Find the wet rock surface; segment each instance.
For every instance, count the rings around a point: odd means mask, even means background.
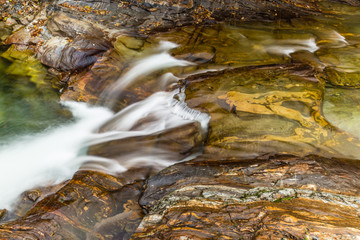
[[[190,107],[209,113],[211,117],[210,124],[210,132],[207,142],[205,153],[214,154],[223,156],[227,155],[241,157],[252,156],[271,152],[306,155],[311,154],[320,154],[327,157],[336,156],[343,156],[357,158],[360,145],[357,139],[331,125],[322,114],[322,103],[324,87],[324,82],[321,77],[314,72],[311,67],[300,65],[272,65],[274,66],[248,67],[197,75],[186,79],[187,89],[187,101]]]
[[[44,53],[41,59],[42,63],[59,71],[77,71],[81,70],[90,65],[94,64],[97,60],[99,55],[107,51],[111,46],[111,45],[99,39],[89,39],[78,37],[68,43],[69,42],[65,42],[65,43],[60,40],[52,39],[57,42],[56,44],[48,42],[48,46],[43,47],[45,48]]]
[[[247,21],[264,21],[280,19],[288,19],[302,16],[315,15],[325,12],[331,15],[347,12],[351,13],[358,3],[351,1],[340,1],[342,4],[328,6],[324,1],[248,1],[242,2],[232,1],[170,1],[57,1],[5,1],[1,7],[2,11],[1,19],[4,23],[2,37],[5,44],[20,44],[25,47],[32,49],[42,56],[42,63],[48,66],[66,72],[80,69],[92,65],[102,55],[97,53],[101,53],[108,42],[113,42],[120,36],[129,31],[147,35],[151,34],[153,30],[161,29],[166,30],[181,26],[195,24],[200,25],[222,21],[231,23]],[[93,48],[88,44],[96,44]],[[101,44],[98,39],[104,40]],[[90,38],[96,40],[90,42]],[[10,36],[11,31],[15,32]]]
[[[135,169],[128,172],[121,178],[95,172],[80,171],[74,175],[73,179],[58,191],[47,196],[39,202],[23,217],[14,221],[1,225],[0,230],[1,239],[47,239],[51,238],[76,239],[93,239],[110,238],[127,239],[135,231],[143,216],[142,209],[138,206],[138,201],[141,191],[141,186],[151,170],[145,170]]]
[[[139,77],[138,81],[116,95],[113,110],[117,111],[145,99],[158,91],[170,91],[185,87],[186,105],[210,116],[208,134],[204,133],[201,124],[195,121],[146,135],[137,135],[91,142],[83,149],[90,158],[70,180],[60,185],[26,192],[12,211],[0,210],[0,239],[355,239],[360,237],[360,197],[359,180],[360,166],[358,162],[360,151],[359,133],[355,131],[358,113],[352,109],[358,100],[356,93],[346,93],[359,86],[358,73],[359,69],[358,52],[360,33],[358,26],[349,23],[358,20],[358,1],[287,1],[119,1],[33,1],[31,8],[24,8],[23,17],[15,14],[25,2],[12,0],[1,5],[0,37],[7,44],[12,44],[13,54],[23,51],[35,52],[42,63],[61,79],[55,86],[62,89],[61,99],[106,104],[104,92],[143,58],[161,52],[155,48],[163,41],[170,41],[180,45],[168,52],[172,57],[194,63],[186,67],[161,70]],[[41,87],[36,69],[44,68],[36,60],[24,74]],[[130,130],[140,131],[157,117],[149,114],[138,121]],[[112,134],[117,131],[115,118],[98,129],[97,134]],[[114,172],[104,172],[109,159],[113,164],[127,167]],[[168,71],[172,73],[172,84],[162,86],[159,81]],[[151,164],[143,159],[131,162],[131,157],[134,153],[151,158]],[[93,169],[92,163],[103,159],[104,169]],[[212,24],[221,20],[232,25]],[[354,119],[353,126],[347,123],[348,118]]]
[[[358,179],[359,164],[354,161],[335,159],[326,159],[314,156],[302,158],[291,156],[266,156],[262,158],[245,160],[225,159],[218,161],[205,157],[199,158],[190,162],[178,164],[164,170],[148,179],[140,202],[149,212],[131,239],[246,239],[279,239],[283,238],[298,239],[349,239],[359,235],[358,209],[359,205],[358,189],[357,185]]]

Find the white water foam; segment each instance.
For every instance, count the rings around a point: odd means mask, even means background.
[[[311,39],[290,39],[276,40],[275,44],[274,44],[272,39],[272,43],[270,44],[269,45],[266,41],[264,42],[265,48],[267,52],[273,54],[277,54],[289,56],[293,53],[297,51],[305,50],[310,52],[314,52],[318,50],[319,48],[316,43],[314,38],[309,38]]]
[[[0,148],[0,162],[1,166],[0,183],[0,190],[1,194],[0,201],[0,208],[10,208],[15,199],[24,191],[40,185],[49,185],[61,182],[70,178],[79,167],[81,163],[81,159],[76,158],[79,150],[85,140],[91,136],[93,130],[108,119],[113,115],[108,109],[100,107],[90,107],[84,103],[68,102],[62,103],[71,110],[77,121],[63,126],[34,135],[25,136],[17,141]]]
[[[127,107],[115,115],[100,128],[100,132],[88,141],[88,145],[94,145],[134,137],[147,136],[155,134],[160,134],[166,130],[182,126],[197,121],[200,123],[202,134],[206,134],[210,117],[206,114],[193,109],[189,108],[184,101],[185,95],[179,89],[171,92],[157,92],[144,100],[133,104]],[[180,158],[179,154],[170,150],[153,147],[150,152],[147,146],[142,146],[140,142],[136,152],[126,153],[122,153],[119,161],[112,159],[94,156],[85,156],[81,158],[86,162],[82,167],[82,169],[103,171],[110,174],[118,174],[131,168],[140,166],[145,167],[151,167],[160,170],[177,162],[185,160]],[[186,160],[195,157],[199,154],[196,151],[192,156],[188,156]],[[125,158],[125,161],[120,160]],[[118,158],[118,156],[113,157]]]
[[[184,89],[178,89],[171,92],[160,91],[143,100],[129,106],[119,112],[100,128],[98,135],[93,137],[88,143],[89,146],[134,137],[146,136],[155,134],[159,134],[167,130],[188,124],[196,121],[200,122],[202,134],[206,134],[210,117],[206,114],[189,108],[185,102],[185,98]],[[81,167],[84,169],[98,170],[113,174],[120,173],[130,168],[140,166],[161,169],[184,159],[179,158],[179,153],[170,150],[158,148],[154,148],[149,152],[146,146],[140,144],[135,153],[121,153],[121,158],[127,161],[123,161],[117,156],[112,156],[118,160],[118,165],[114,164],[114,160],[95,156],[83,156],[88,161]],[[135,63],[135,65],[112,85],[107,90],[104,95],[107,103],[111,107],[113,102],[122,91],[140,77],[158,70],[162,70],[172,67],[181,67],[193,65],[193,63],[172,57],[167,51],[178,46],[170,42],[162,42],[157,50],[162,52],[148,57]],[[177,82],[180,79],[168,72],[158,79],[159,86],[164,89]],[[194,156],[199,153],[194,153]]]
[[[97,144],[109,141],[121,139],[129,137],[149,135],[158,132],[177,127],[196,121],[200,123],[203,132],[207,131],[208,123],[210,119],[209,115],[205,114],[193,109],[189,108],[184,101],[185,95],[179,90],[175,90],[171,92],[157,92],[144,100],[133,104],[127,107],[115,115],[101,128],[101,132],[88,143],[91,144]],[[146,118],[150,119],[150,121],[144,122],[139,126],[134,129],[134,126],[140,121]],[[180,100],[174,99],[176,95]]]
[[[350,44],[346,41],[346,38],[336,31],[334,30],[322,30],[317,36],[319,45],[320,44],[324,44],[326,47],[337,48],[345,47],[346,46]]]
[[[0,199],[0,208],[9,208],[19,194],[38,185],[49,185],[69,179],[79,168],[117,174],[123,172],[132,167],[155,167],[159,170],[178,161],[194,157],[197,153],[192,156],[187,156],[183,159],[178,159],[179,153],[164,149],[158,148],[151,149],[151,153],[144,147],[139,146],[139,151],[128,153],[125,162],[118,162],[114,159],[95,156],[78,156],[79,150],[86,146],[136,136],[145,136],[158,133],[196,121],[200,122],[201,129],[205,134],[210,119],[208,115],[189,108],[184,101],[185,100],[184,89],[180,89],[170,92],[157,92],[144,100],[130,105],[115,115],[105,108],[99,107],[89,107],[83,103],[68,102],[64,103],[78,119],[75,123],[64,126],[35,135],[26,137],[0,149],[0,162],[4,174],[0,174],[0,181],[7,184],[0,187],[0,192],[7,194]],[[162,42],[158,49],[162,53],[158,53],[137,62],[132,69],[110,87],[106,95],[111,101],[115,100],[119,93],[139,77],[155,71],[172,67],[181,67],[191,65],[192,63],[171,57],[166,51],[178,45],[168,42]],[[173,74],[169,73],[159,79],[159,84],[165,88],[178,80]],[[96,133],[92,132],[106,121],[106,124]]]
[[[171,42],[163,41],[158,48],[158,50],[160,53],[152,55],[139,61],[135,63],[134,67],[127,72],[112,85],[106,89],[103,95],[107,102],[110,107],[114,104],[114,100],[126,87],[135,82],[140,76],[146,75],[158,70],[174,67],[181,67],[193,65],[193,63],[184,60],[180,60],[175,58],[170,55],[167,51],[173,48],[177,47],[177,45]]]

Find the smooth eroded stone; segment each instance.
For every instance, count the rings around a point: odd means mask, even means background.
[[[315,14],[321,11],[314,2],[302,1],[297,1],[295,5],[291,2],[281,1],[275,3],[272,1],[258,1],[250,0],[243,2],[232,0],[226,2],[201,0],[191,1],[134,1],[134,0],[122,2],[116,1],[99,1],[95,2],[83,1],[70,1],[53,2],[48,8],[64,12],[76,19],[80,19],[85,18],[110,28],[119,28],[132,29],[136,28],[143,32],[151,30],[155,28],[162,28],[169,29],[176,26],[187,25],[193,23],[197,24],[206,22],[217,21],[263,20],[268,19],[288,18]]]
[[[1,223],[8,222],[8,221],[17,219],[25,216],[27,212],[39,202],[47,196],[51,194],[53,194],[63,187],[69,181],[65,181],[65,182],[55,185],[48,186],[44,187],[40,187],[28,190],[22,193],[17,199],[14,203],[12,207],[8,212],[6,218],[0,220]]]
[[[209,135],[204,153],[214,154],[220,157],[233,156],[244,158],[251,156],[257,156],[268,153],[284,153],[304,156],[310,154],[318,154],[323,156],[332,157],[336,156],[357,159],[360,153],[360,141],[349,133],[344,132],[329,123],[323,116],[322,109],[324,86],[323,76],[315,72],[310,66],[299,64],[290,64],[288,65],[274,65],[255,67],[248,67],[205,73],[189,77],[185,80],[187,101],[189,107],[194,108],[202,112],[209,113],[211,117]]]
[[[199,64],[193,67],[197,70],[202,70],[207,69],[212,70],[227,67],[232,67],[264,65],[278,63],[286,63],[290,61],[290,58],[281,54],[272,54],[269,50],[270,48],[280,44],[297,47],[295,43],[280,41],[274,33],[274,29],[275,25],[270,26],[259,24],[251,23],[245,26],[241,24],[234,26],[220,24],[204,26],[187,26],[162,33],[156,33],[149,39],[156,38],[165,39],[180,45],[171,51],[172,55],[178,58],[187,60]],[[312,37],[308,35],[293,33],[292,38],[307,38]]]
[[[116,44],[122,44],[127,48],[134,50],[139,50],[143,47],[145,43],[145,39],[141,38],[138,38],[126,35],[122,35],[118,37],[115,44],[114,44],[116,48]]]
[[[105,41],[101,39],[93,38],[88,38],[78,37],[70,41],[62,38],[57,38],[50,40],[44,48],[44,52],[42,56],[41,61],[43,64],[56,69],[60,71],[73,71],[80,70],[86,67],[95,63],[100,55],[107,51],[112,46]]]
[[[251,188],[258,187],[267,187],[290,188],[306,189],[335,194],[352,195],[360,195],[360,189],[358,185],[360,166],[356,160],[336,159],[331,159],[314,156],[310,156],[302,158],[289,155],[266,155],[253,159],[244,159],[224,158],[220,160],[213,159],[212,156],[206,154],[189,162],[179,163],[163,170],[149,179],[147,181],[144,193],[140,201],[141,205],[148,209],[152,209],[160,199],[182,187],[190,185],[195,185],[201,182],[211,185],[221,184],[226,186]]]
[[[61,96],[61,100],[71,100],[102,104],[107,106],[107,91],[113,89],[113,84],[121,78],[134,64],[132,59],[134,56],[120,53],[112,49],[100,56],[93,65],[83,71],[72,74],[63,80],[67,82],[67,87],[63,89]],[[135,83],[119,92],[114,98],[110,98],[115,102],[113,105],[113,110],[118,111],[131,104],[147,98],[155,92],[161,90],[165,90],[158,82],[158,77],[160,77],[162,72],[158,72],[154,74],[149,74],[138,79],[136,79]],[[130,61],[127,64],[126,61]]]
[[[190,188],[182,188],[167,197],[170,198],[159,202],[160,208],[146,216],[131,239],[234,239],[343,239],[351,240],[360,236],[360,225],[357,209],[359,205],[351,206],[343,206],[341,201],[333,203],[323,203],[331,197],[327,196],[318,196],[310,191],[286,189],[259,188],[251,190],[240,190],[229,187],[203,185]],[[349,201],[345,197],[343,201]],[[268,195],[277,196],[272,198]]]
[[[140,200],[140,204],[147,209],[149,213],[147,214],[131,239],[272,239],[290,238],[303,239],[307,237],[318,239],[352,239],[360,236],[360,222],[358,218],[360,202],[358,182],[360,166],[357,161],[341,159],[329,159],[316,156],[301,158],[287,155],[265,156],[255,159],[242,160],[232,159],[213,160],[211,155],[200,157],[190,162],[180,163],[172,166],[149,178],[145,186],[145,190]]]
[[[100,157],[100,161],[96,162],[95,158],[94,161],[97,164],[101,164],[101,159],[110,159],[121,166],[126,168],[141,167],[145,169],[152,169],[153,173],[159,171],[165,167],[188,158],[192,158],[197,154],[201,153],[203,144],[205,137],[198,122],[191,122],[180,126],[151,133],[144,134],[140,129],[137,134],[130,134],[130,136],[126,136],[126,131],[116,134],[116,130],[110,131],[113,135],[109,134],[109,139],[105,138],[100,143],[89,146],[87,150],[87,155]],[[151,121],[151,116],[149,116],[142,122],[138,122],[139,126],[146,124],[147,119]],[[112,171],[108,167],[104,166],[105,171]],[[85,163],[84,168],[88,167]],[[149,129],[145,131],[151,131]]]
[[[69,37],[73,39],[79,36],[83,36],[97,38],[104,38],[104,34],[101,29],[89,21],[87,21],[84,19],[77,19],[60,12],[52,15],[47,24],[47,29],[51,32],[53,36]]]
[[[336,48],[322,49],[318,54],[321,61],[326,65],[325,72],[327,76],[327,80],[331,85],[338,86],[360,88],[360,70],[360,52],[359,47],[352,45],[340,48]]]
[[[97,59],[97,60],[90,68],[90,70],[86,70],[68,77],[67,82],[68,87],[63,90],[61,97],[62,100],[71,100],[87,102],[94,103],[98,102],[100,97],[102,93],[106,88],[117,80],[121,72],[122,67],[120,63],[122,58],[114,51],[110,50]]]
[[[349,88],[333,87],[327,87],[325,90],[323,109],[324,115],[329,122],[338,127],[350,133],[359,138],[360,138],[359,120],[360,118],[360,110],[358,106],[360,106],[360,89]]]
[[[143,182],[148,176],[150,170],[144,169],[132,169],[116,177],[99,172],[85,171],[79,171],[74,176],[66,185],[56,192],[46,197],[39,202],[22,218],[0,225],[0,239],[46,239],[50,238],[55,239],[99,239],[110,238],[127,239],[133,233],[143,217],[143,212],[138,203],[138,199],[140,195]]]

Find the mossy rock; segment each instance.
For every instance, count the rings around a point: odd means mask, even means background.
[[[7,68],[6,73],[10,75],[15,75],[25,77],[29,77],[31,82],[35,83],[37,87],[41,87],[47,84],[44,79],[47,73],[47,70],[35,56],[33,51],[27,50],[19,50],[16,45],[12,45],[8,50],[0,56],[7,59],[13,63]]]

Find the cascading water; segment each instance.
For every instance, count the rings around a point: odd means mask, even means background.
[[[184,101],[185,99],[184,89],[177,89],[169,92],[161,91],[155,93],[142,101],[135,103],[127,107],[116,114],[100,128],[98,134],[88,141],[88,146],[107,143],[123,139],[129,138],[149,136],[163,133],[168,130],[177,128],[193,122],[200,122],[200,134],[206,135],[209,119],[208,115],[189,108]],[[86,162],[82,168],[104,170],[109,173],[116,173],[115,169],[123,171],[136,166],[149,166],[161,169],[172,164],[176,161],[193,158],[199,152],[196,152],[191,155],[179,160],[177,152],[159,147],[152,148],[150,152],[146,150],[147,146],[142,146],[140,142],[136,152],[122,153],[121,158],[127,161],[122,161],[118,159],[118,166],[116,167],[113,159],[89,155],[81,157]],[[133,68],[120,78],[103,93],[104,102],[110,107],[112,107],[116,99],[126,87],[140,79],[140,78],[155,71],[173,67],[182,67],[193,65],[193,63],[172,57],[167,51],[178,46],[170,42],[161,42],[157,49],[158,53],[136,62]],[[158,79],[158,85],[165,90],[168,86],[176,83],[179,79],[169,72]],[[113,158],[119,158],[119,156],[113,156]]]
[[[139,165],[144,166],[155,166],[160,169],[174,163],[176,153],[172,153],[169,149],[153,149],[150,154],[146,151],[138,151],[126,155],[127,162],[115,161],[111,158],[87,155],[78,156],[80,150],[93,145],[121,139],[158,134],[168,130],[198,121],[201,127],[200,131],[205,135],[209,119],[209,115],[188,108],[184,102],[185,97],[181,89],[168,92],[163,91],[155,93],[147,99],[131,105],[114,115],[111,111],[103,107],[91,107],[84,103],[64,102],[64,106],[70,109],[76,119],[73,123],[40,133],[26,136],[0,149],[0,159],[3,160],[2,165],[3,174],[0,175],[0,181],[9,183],[0,185],[0,192],[5,193],[0,200],[0,208],[10,208],[15,199],[24,191],[40,185],[52,185],[71,178],[72,174],[82,165],[81,169],[87,169],[103,171],[114,174],[125,171],[133,166]],[[162,42],[157,50],[157,53],[137,62],[128,72],[105,91],[104,96],[108,105],[112,105],[120,92],[140,77],[155,71],[173,67],[181,67],[191,65],[192,63],[174,58],[166,52],[177,45],[168,42]],[[159,79],[159,84],[165,88],[178,80],[172,73],[168,73]],[[102,124],[97,134],[93,132]],[[196,156],[196,152],[191,156]]]
[[[68,102],[62,103],[70,109],[76,119],[76,122],[40,133],[31,135],[24,136],[11,144],[0,147],[0,156],[2,173],[0,176],[0,182],[6,184],[0,184],[0,192],[3,193],[0,199],[0,208],[9,208],[19,194],[26,190],[36,186],[45,184],[48,185],[55,184],[70,178],[79,167],[82,162],[75,159],[84,141],[90,137],[94,129],[113,115],[108,109],[101,107],[91,107],[84,103]]]
[[[104,91],[103,96],[104,101],[107,106],[112,107],[116,99],[121,93],[125,88],[141,77],[154,71],[172,67],[188,66],[193,64],[187,61],[177,59],[171,56],[167,51],[178,46],[172,42],[160,41],[160,46],[155,50],[160,52],[137,62],[133,68],[128,71],[125,75],[118,79],[114,84],[110,86]]]
[[[114,114],[109,110],[124,90],[141,79],[145,76],[157,71],[175,67],[186,67],[194,64],[187,61],[174,58],[167,52],[178,45],[168,42],[161,42],[155,53],[134,63],[133,67],[102,93],[102,101],[106,107],[90,107],[83,103],[63,102],[76,118],[76,122],[48,130],[42,133],[29,135],[0,148],[0,155],[3,173],[0,177],[0,181],[8,183],[0,186],[0,191],[4,193],[0,201],[0,208],[9,208],[14,199],[25,190],[41,185],[47,185],[60,182],[70,178],[74,172],[80,168],[85,169],[102,171],[113,174],[123,172],[134,167],[154,167],[159,170],[176,162],[191,159],[201,152],[201,148],[188,154],[180,155],[167,147],[152,147],[144,137],[158,136],[170,130],[184,127],[195,122],[199,123],[198,131],[205,137],[209,120],[208,115],[186,107],[184,89],[164,91],[170,86],[176,83],[179,79],[170,72],[164,74],[157,80],[158,85],[163,91],[155,92],[148,98],[130,105],[119,112]],[[258,42],[262,47],[259,52],[265,51],[271,54],[288,56],[292,53],[298,51],[306,51],[313,52],[318,49],[314,39],[310,38],[303,40],[297,39],[276,41],[272,39]],[[113,142],[120,141],[117,147],[127,149],[135,138],[140,138],[134,151],[119,151],[113,156],[103,156],[99,154],[93,154],[92,147],[98,145],[109,145]],[[328,34],[338,44],[346,44],[339,34],[332,32]],[[87,154],[77,155],[85,149],[91,149]]]
[[[100,127],[100,132],[88,141],[88,146],[107,143],[123,139],[129,138],[149,136],[160,134],[170,129],[174,129],[196,121],[200,123],[200,131],[202,135],[206,134],[209,117],[208,115],[192,109],[188,108],[184,102],[184,94],[177,90],[170,92],[158,92],[144,100],[129,106],[112,117],[104,126]],[[125,153],[121,153],[121,159],[126,159],[126,161],[119,161],[120,165],[115,168],[124,171],[132,167],[137,166],[141,163],[141,166],[151,166],[160,169],[183,159],[178,159],[178,153],[171,150],[158,147],[156,149],[152,148],[150,152],[146,150],[147,146],[142,146],[140,141],[135,152]],[[87,162],[83,167],[85,169],[91,169],[95,168],[105,170],[109,173],[116,173],[114,169],[115,162],[111,159],[101,158],[100,159],[96,156],[85,156],[81,158],[90,162],[90,166]],[[102,163],[111,164],[110,168],[105,169]],[[97,168],[96,162],[100,163],[100,168]],[[196,152],[191,156],[196,156]],[[114,158],[119,158],[119,156],[114,156]],[[178,99],[173,98],[177,95]],[[118,147],[121,148],[121,143]]]

